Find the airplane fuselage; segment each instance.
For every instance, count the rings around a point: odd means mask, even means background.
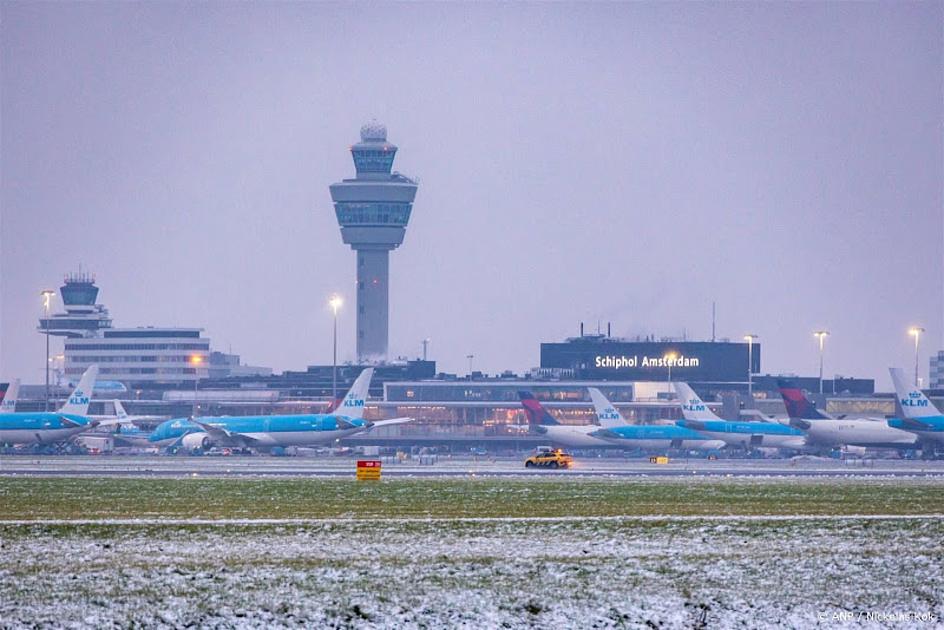
[[[846,419],[818,419],[806,421],[811,425],[805,431],[807,435],[807,441],[808,445],[836,447],[847,445],[871,448],[911,448],[915,446],[918,438],[914,434],[888,425],[887,423],[876,420]]]
[[[250,416],[199,418],[202,423],[235,435],[231,439],[214,435],[210,436],[210,443],[225,446],[236,446],[281,447],[323,444],[364,431],[369,427],[368,423],[360,419],[350,419],[332,415],[307,414],[301,415]],[[172,445],[186,435],[194,433],[208,433],[205,429],[184,418],[167,420],[156,428],[148,438],[152,445],[165,446]]]
[[[0,443],[11,444],[46,444],[62,442],[93,427],[89,419],[83,416],[50,412],[19,412],[13,413],[0,414]]]

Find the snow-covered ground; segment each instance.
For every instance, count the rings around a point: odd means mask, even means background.
[[[944,620],[944,519],[932,518],[749,518],[670,518],[486,519],[300,520],[281,522],[105,522],[89,524],[0,524],[0,627],[41,626],[92,627],[162,626],[171,627],[538,627],[836,627],[841,614],[852,612],[848,627],[914,627],[921,624],[864,618],[867,613],[928,614]],[[926,506],[925,512],[939,512],[942,506]]]

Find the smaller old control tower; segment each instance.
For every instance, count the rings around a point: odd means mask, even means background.
[[[417,188],[417,182],[391,170],[397,147],[387,141],[386,127],[375,120],[361,127],[360,134],[361,141],[351,147],[357,177],[330,185],[330,192],[344,243],[349,245],[357,252],[357,312],[356,343],[358,360],[362,362],[386,359],[388,347],[389,273],[389,252],[403,242]]]

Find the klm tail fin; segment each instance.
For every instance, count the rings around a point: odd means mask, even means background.
[[[66,403],[60,408],[59,413],[66,414],[71,414],[83,416],[87,415],[92,393],[98,373],[98,365],[92,365],[86,371],[81,378],[77,386],[70,396]]]
[[[339,415],[352,419],[362,419],[371,379],[373,374],[374,368],[365,368],[356,379],[348,392],[335,411]]]
[[[2,400],[0,403],[0,413],[14,413],[20,384],[20,379],[14,379],[8,386]]]
[[[785,404],[788,415],[791,420],[800,420],[831,419],[829,415],[816,408],[813,402],[806,396],[802,390],[789,381],[783,380],[778,380],[778,385],[780,392]]]
[[[626,421],[618,411],[602,393],[596,388],[588,388],[588,389],[600,426],[606,429],[627,425]]]
[[[127,419],[128,415],[120,401],[116,399],[112,402],[115,410],[115,414],[118,419]]]
[[[529,425],[559,425],[560,423],[553,418],[543,407],[530,391],[519,391],[518,394],[527,416]]]
[[[673,386],[681,405],[683,416],[685,420],[705,421],[710,420],[720,420],[720,418],[713,412],[707,406],[687,383],[683,382],[674,382]]]
[[[921,391],[917,386],[911,385],[903,369],[897,368],[889,368],[890,373],[901,409],[906,419],[917,419],[942,416],[941,413]]]

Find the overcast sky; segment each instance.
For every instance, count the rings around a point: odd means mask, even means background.
[[[925,326],[921,364],[942,345],[943,3],[506,4],[98,3],[0,3],[2,70],[2,210],[0,378],[41,382],[44,344],[36,329],[42,287],[58,288],[65,271],[91,269],[116,325],[203,326],[215,347],[280,371],[331,362],[331,318],[325,299],[336,290],[348,298],[341,319],[341,357],[354,358],[354,253],[341,242],[327,186],[354,173],[348,150],[363,123],[376,116],[400,150],[394,168],[421,180],[405,243],[391,254],[390,354],[416,357],[426,336],[441,370],[465,372],[470,352],[477,370],[524,370],[539,364],[539,344],[577,334],[579,322],[612,322],[614,334],[711,336],[711,300],[717,301],[718,336],[760,335],[764,372],[814,374],[819,362],[812,330],[829,328],[825,372],[876,378],[888,388],[887,366],[913,364],[909,325]]]

